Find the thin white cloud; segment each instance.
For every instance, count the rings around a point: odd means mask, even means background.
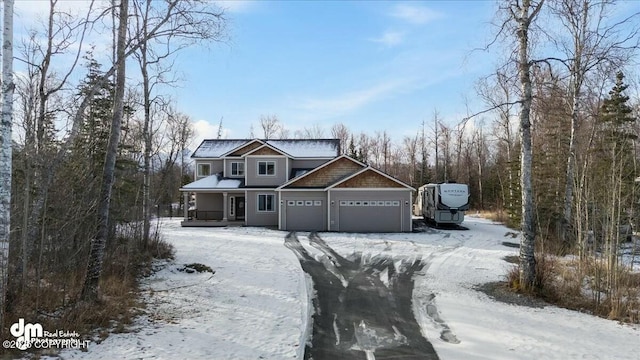
[[[327,113],[327,112],[340,114],[349,112],[363,107],[380,99],[384,98],[401,89],[406,85],[406,81],[399,79],[395,80],[382,82],[374,86],[361,89],[324,98],[303,100],[300,106],[304,111]]]
[[[386,30],[380,37],[371,39],[371,41],[382,44],[387,47],[392,47],[401,44],[404,40],[405,34],[407,33],[398,31]]]
[[[228,13],[244,13],[248,12],[254,8],[259,2],[254,1],[242,0],[225,0],[219,2],[218,5]]]
[[[395,18],[405,21],[412,24],[420,25],[425,24],[434,20],[441,18],[443,14],[421,5],[411,4],[399,4],[395,6],[390,15]]]

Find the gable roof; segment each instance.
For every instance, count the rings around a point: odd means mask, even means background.
[[[240,156],[248,153],[265,144],[289,157],[296,158],[333,158],[340,155],[340,139],[279,139],[271,140],[249,139],[207,139],[202,142],[190,157],[195,158],[221,158],[227,156]]]
[[[369,166],[327,187],[327,189],[336,188],[406,188],[415,191],[415,189],[409,185],[381,171],[370,166]]]
[[[264,145],[264,142],[258,139],[253,139],[255,140],[248,141],[244,144],[227,152],[227,153],[222,154],[221,157],[228,156],[241,156],[259,147]]]
[[[374,188],[378,189],[385,188],[407,189],[412,191],[416,191],[413,187],[379,170],[358,161],[346,155],[342,155],[320,166],[293,179],[277,188],[276,190],[320,189],[327,190],[338,188]]]
[[[251,155],[278,155],[283,156],[281,155],[287,156],[288,154],[277,148],[276,148],[268,143],[265,144],[255,148],[252,150],[242,155],[244,157]]]
[[[355,173],[366,167],[366,165],[346,155],[342,155],[328,162],[323,164],[316,168],[278,187],[278,189],[291,188],[324,188]]]

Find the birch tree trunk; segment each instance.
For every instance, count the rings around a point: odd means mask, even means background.
[[[542,7],[544,0],[539,1],[537,5],[532,4],[530,0],[523,0],[521,5],[512,4],[510,9],[513,19],[517,22],[518,58],[518,66],[521,91],[521,107],[519,116],[521,140],[521,174],[522,218],[521,225],[522,235],[519,258],[519,281],[521,289],[532,289],[535,285],[536,264],[535,255],[535,246],[536,234],[535,230],[532,179],[532,158],[531,135],[531,125],[530,116],[532,100],[531,65],[529,54],[529,38],[530,26]]]
[[[149,243],[150,231],[151,207],[151,198],[150,194],[151,180],[151,152],[152,140],[151,115],[150,84],[148,70],[148,42],[145,40],[141,42],[139,63],[142,76],[143,86],[143,100],[144,116],[143,135],[144,145],[143,186],[143,197],[142,201],[143,219],[143,249],[146,249]],[[150,2],[146,2],[145,7],[145,11],[142,17],[143,24],[141,30],[144,39],[148,38],[147,29],[148,25],[147,20],[149,15]]]
[[[570,247],[573,243],[570,233],[573,205],[573,193],[575,174],[576,152],[578,144],[577,133],[579,122],[580,101],[582,86],[586,72],[582,64],[582,59],[584,55],[589,8],[590,6],[589,1],[583,0],[581,3],[582,9],[569,8],[574,11],[567,11],[567,17],[571,17],[567,23],[571,24],[568,29],[573,37],[573,58],[570,71],[571,75],[570,87],[571,89],[571,129],[566,173],[566,178],[563,211],[563,216],[560,235],[565,247]]]
[[[12,135],[13,103],[14,84],[13,79],[13,0],[4,0],[3,25],[2,72],[2,115],[0,121],[0,270],[2,274],[0,294],[0,329],[4,328],[6,301],[9,261],[10,223],[12,152],[11,139]]]
[[[120,138],[124,106],[126,44],[128,13],[128,0],[121,0],[118,26],[116,82],[114,100],[113,118],[104,166],[100,197],[97,211],[98,225],[96,236],[92,238],[86,277],[81,295],[81,299],[85,301],[94,301],[98,300],[99,280],[101,275],[105,248],[109,225],[109,209],[113,185],[115,180],[115,168],[118,146]]]

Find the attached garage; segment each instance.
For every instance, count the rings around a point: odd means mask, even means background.
[[[276,189],[282,195],[279,229],[291,231],[329,231],[370,233],[381,232],[408,232],[412,230],[412,216],[411,209],[413,188],[406,184],[382,172],[343,155],[311,171],[296,178]]]

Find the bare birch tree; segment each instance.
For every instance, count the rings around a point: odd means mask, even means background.
[[[516,142],[514,138],[514,131],[512,123],[512,109],[514,105],[512,98],[513,88],[514,84],[504,71],[498,71],[489,79],[484,79],[476,86],[476,90],[484,102],[490,109],[494,109],[497,115],[493,123],[494,130],[493,134],[499,143],[500,149],[504,151],[503,155],[506,160],[506,164],[503,168],[506,172],[506,180],[502,181],[504,190],[502,193],[502,204],[508,209],[508,213],[512,220],[515,206],[514,198],[517,192],[514,186],[516,177],[513,164],[514,160],[514,149]]]
[[[263,131],[263,137],[265,140],[274,139],[281,130],[282,129],[282,125],[276,115],[264,115],[260,117],[260,126]]]
[[[521,172],[520,176],[522,203],[522,217],[521,226],[522,234],[519,258],[519,286],[523,289],[533,289],[535,285],[536,270],[535,247],[536,236],[533,195],[532,174],[531,114],[532,92],[531,70],[532,64],[530,53],[531,48],[530,41],[531,27],[542,9],[544,0],[535,1],[529,0],[511,0],[506,5],[504,9],[507,13],[508,18],[505,25],[511,25],[515,33],[517,42],[516,61],[520,84],[520,111],[519,115],[521,144]]]
[[[2,113],[0,121],[0,269],[1,273],[0,294],[0,328],[4,328],[7,287],[9,264],[10,225],[11,205],[12,157],[12,133],[13,111],[13,95],[14,91],[13,72],[13,0],[4,0],[3,23],[2,70]]]
[[[174,54],[197,41],[221,41],[224,37],[224,27],[215,22],[207,24],[210,20],[222,15],[222,13],[206,13],[200,10],[194,11],[195,15],[205,15],[201,18],[195,17],[174,30],[170,36],[161,39],[149,37],[149,32],[152,28],[152,21],[157,14],[150,1],[143,1],[135,0],[133,3],[135,32],[139,46],[136,56],[142,77],[142,90],[144,116],[143,125],[143,139],[144,143],[143,154],[143,231],[143,244],[149,242],[151,205],[150,193],[151,181],[151,157],[153,136],[156,131],[151,109],[161,98],[158,94],[158,87],[162,85],[170,85],[176,81],[169,76],[172,68],[171,59]],[[218,130],[219,139],[222,131],[222,118]]]
[[[333,125],[331,129],[331,136],[336,139],[340,139],[340,154],[347,154],[348,143],[351,136],[350,132],[346,125],[342,124],[343,123],[339,123]]]

